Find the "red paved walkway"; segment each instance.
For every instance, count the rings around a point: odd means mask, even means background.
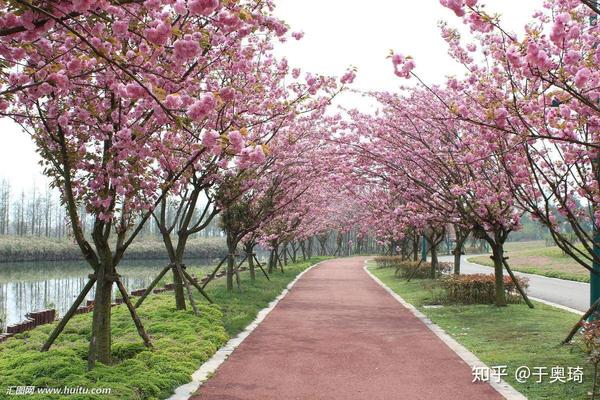
[[[472,384],[471,369],[424,325],[369,277],[362,268],[364,257],[329,261],[310,271],[301,278],[290,292],[257,328],[220,367],[215,375],[198,390],[193,399],[249,400],[333,399],[348,400],[437,399],[460,400],[502,399],[500,395],[487,384]]]

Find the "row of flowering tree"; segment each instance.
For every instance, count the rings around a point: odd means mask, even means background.
[[[519,207],[547,227],[557,245],[574,260],[591,273],[592,288],[590,313],[598,307],[600,274],[598,267],[600,260],[600,174],[598,153],[599,143],[599,60],[597,50],[600,32],[597,22],[599,9],[595,0],[545,1],[544,9],[535,13],[523,34],[517,35],[504,29],[500,17],[487,14],[483,5],[475,1],[451,1],[445,2],[477,35],[475,43],[464,44],[456,31],[444,26],[443,31],[453,53],[469,70],[468,80],[451,82],[452,87],[465,98],[478,100],[450,103],[455,118],[489,129],[491,134],[506,142],[515,142],[514,151],[519,152],[524,162],[506,166],[509,178],[507,185]]]
[[[268,225],[279,219],[292,229],[298,226],[302,210],[284,217],[282,211],[299,207],[315,177],[323,176],[323,169],[310,167],[315,154],[306,146],[328,130],[316,124],[335,95],[354,78],[351,70],[341,80],[291,71],[285,60],[273,57],[273,42],[284,39],[288,27],[272,15],[273,3],[262,0],[217,1],[211,0],[88,1],[84,0],[42,1],[0,1],[0,116],[12,118],[30,134],[42,158],[44,171],[61,194],[75,239],[92,271],[85,287],[42,348],[47,351],[91,290],[96,288],[87,367],[92,368],[96,362],[111,363],[111,296],[116,285],[146,346],[153,346],[118,274],[118,264],[149,218],[157,220],[170,262],[161,275],[173,271],[177,309],[186,308],[185,287],[192,307],[197,312],[190,290],[195,283],[184,269],[186,240],[203,229],[218,212],[231,243],[227,285],[231,289],[237,243],[242,240],[252,243],[268,235]],[[94,219],[92,235],[85,235],[80,224],[81,205]],[[232,229],[230,216],[237,213],[236,203],[249,207],[248,215],[240,216],[233,224],[248,224],[238,230]],[[175,203],[177,211],[174,218],[166,218],[165,209]]]
[[[379,196],[383,196],[384,210],[394,217],[386,219],[397,225],[387,228],[399,238],[414,230],[426,237],[431,253],[431,277],[436,277],[438,245],[444,240],[448,226],[453,226],[460,246],[466,238],[465,232],[472,231],[476,237],[486,240],[492,247],[496,279],[496,305],[506,305],[503,272],[505,265],[503,246],[510,232],[518,227],[521,212],[515,207],[513,198],[505,183],[507,178],[502,165],[518,160],[507,160],[515,155],[500,145],[495,146],[481,129],[471,127],[460,121],[455,120],[447,109],[429,90],[412,90],[405,97],[382,92],[373,94],[382,106],[380,112],[374,116],[352,112],[354,133],[347,138],[347,145],[355,154],[360,174],[370,176],[372,184],[381,187]],[[377,219],[387,220],[377,215]]]
[[[375,116],[351,110],[352,124],[342,142],[356,158],[356,167],[382,199],[370,202],[374,219],[382,223],[382,213],[397,226],[384,226],[390,236],[398,240],[414,231],[427,237],[435,264],[435,245],[443,230],[451,229],[459,242],[469,233],[488,242],[492,248],[496,279],[496,305],[506,304],[503,287],[503,270],[512,275],[503,247],[509,233],[519,227],[520,217],[526,213],[546,226],[558,246],[582,266],[597,275],[600,212],[599,171],[598,164],[600,79],[597,48],[600,32],[596,22],[599,10],[595,2],[582,0],[546,1],[520,35],[505,30],[498,15],[489,14],[486,7],[476,0],[441,0],[443,5],[453,10],[474,33],[467,41],[446,24],[441,24],[441,34],[448,44],[450,55],[466,69],[463,76],[449,77],[443,85],[429,86],[414,72],[416,60],[397,54],[391,56],[395,75],[416,80],[417,86],[402,89],[401,93],[371,93],[381,106]]]

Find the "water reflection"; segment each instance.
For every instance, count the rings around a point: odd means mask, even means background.
[[[25,319],[26,313],[47,308],[56,308],[60,316],[66,312],[86,283],[91,270],[88,264],[81,262],[30,262],[26,263],[0,263],[0,333],[4,330],[5,326],[20,322]],[[122,262],[118,270],[128,291],[146,287],[162,269],[167,264],[167,260],[134,260]],[[197,259],[187,263],[194,267],[203,267],[210,271],[210,266],[214,266],[218,260],[210,259]],[[93,289],[87,299],[93,299]],[[114,298],[118,290],[115,286]]]

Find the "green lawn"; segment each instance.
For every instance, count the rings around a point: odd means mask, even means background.
[[[514,270],[522,272],[563,279],[585,282],[589,282],[589,272],[568,256],[564,255],[560,249],[556,246],[547,247],[544,241],[531,241],[527,242],[507,242],[505,248],[506,254],[509,258],[509,264]],[[489,256],[468,257],[469,261],[483,265],[489,266],[493,266],[493,263]]]
[[[592,370],[578,341],[568,346],[561,346],[560,343],[578,318],[574,314],[535,302],[535,309],[531,310],[523,304],[517,304],[502,308],[486,305],[446,305],[441,308],[423,308],[423,305],[434,303],[439,295],[431,281],[416,280],[409,283],[394,276],[394,269],[379,269],[371,265],[370,270],[389,287],[417,308],[490,367],[504,365],[508,366],[509,376],[504,379],[531,400],[542,399],[554,400],[589,399],[587,393],[591,390],[592,378]],[[518,383],[514,378],[514,372],[519,366],[538,367],[564,367],[584,367],[584,384],[564,383],[534,383],[534,379],[524,384]]]
[[[86,372],[86,358],[91,319],[91,313],[74,317],[48,354],[38,352],[54,325],[46,325],[12,338],[0,345],[0,399],[15,397],[6,395],[9,386],[112,388],[111,395],[103,395],[101,399],[162,399],[168,397],[177,386],[189,382],[194,371],[232,337],[242,330],[301,272],[322,259],[314,258],[309,262],[303,262],[288,266],[283,274],[278,271],[272,274],[270,283],[261,274],[253,284],[246,273],[241,274],[243,292],[227,293],[223,279],[215,281],[206,290],[217,304],[209,305],[197,295],[202,315],[197,318],[192,311],[175,311],[173,293],[150,296],[138,312],[153,341],[154,351],[148,351],[143,347],[125,306],[113,308],[113,354],[116,363],[111,366],[98,365],[93,371]],[[71,395],[69,399],[98,399],[93,396]],[[65,397],[44,395],[29,397],[41,399],[56,399]]]

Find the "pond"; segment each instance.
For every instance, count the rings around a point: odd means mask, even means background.
[[[62,262],[42,262],[0,263],[0,332],[3,332],[6,326],[23,321],[28,312],[49,308],[55,308],[60,316],[64,314],[85,285],[91,272],[89,265],[83,262],[60,261]],[[118,270],[128,291],[147,287],[169,261],[166,260],[131,260],[121,262]],[[208,272],[220,261],[213,259],[195,259],[188,263],[189,267],[203,268]],[[88,299],[93,299],[94,289],[88,295]],[[118,289],[116,287],[112,298],[116,297]]]

